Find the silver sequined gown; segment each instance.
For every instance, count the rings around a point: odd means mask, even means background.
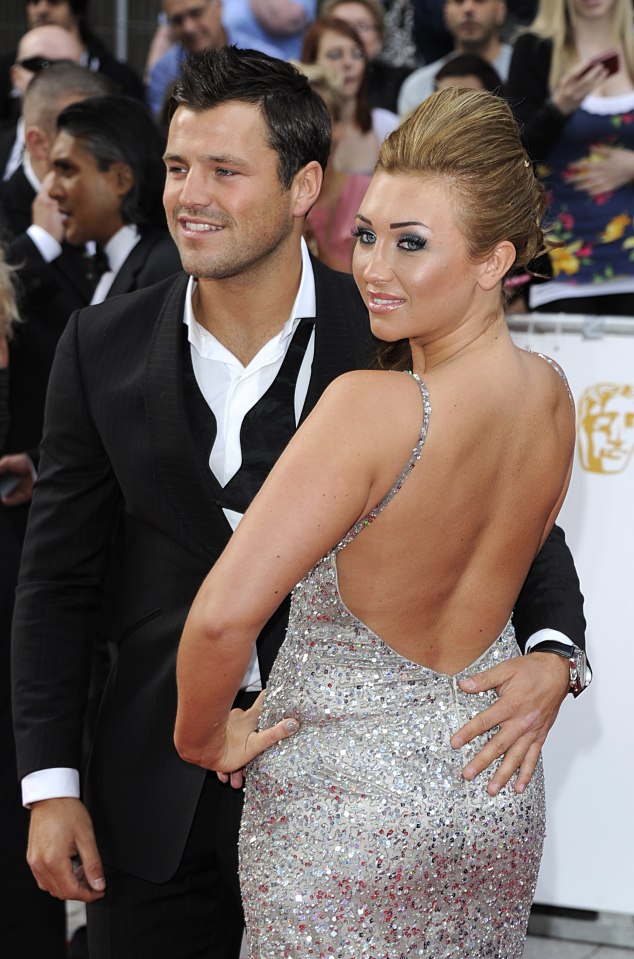
[[[266,726],[294,714],[301,722],[301,731],[260,756],[249,767],[240,841],[241,879],[251,959],[330,957],[361,959],[521,957],[542,852],[545,812],[541,763],[523,796],[507,787],[494,799],[485,792],[490,772],[468,784],[460,775],[465,764],[484,744],[482,739],[458,751],[448,745],[451,735],[495,698],[495,693],[468,695],[459,690],[458,679],[519,654],[511,624],[475,662],[456,676],[443,675],[403,658],[349,612],[338,593],[336,555],[390,502],[421,454],[431,410],[424,384],[418,379],[423,399],[424,419],[420,440],[401,476],[382,502],[309,572],[293,592],[288,632],[269,679],[262,724]]]

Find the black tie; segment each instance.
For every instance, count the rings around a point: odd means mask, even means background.
[[[86,274],[89,281],[95,289],[101,277],[105,272],[109,271],[110,267],[107,255],[101,246],[97,244],[94,254],[86,254]]]

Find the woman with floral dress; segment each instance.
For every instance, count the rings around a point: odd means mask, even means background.
[[[516,40],[507,89],[516,115],[523,127],[526,144],[549,193],[552,235],[561,244],[550,253],[551,280],[530,286],[530,309],[564,312],[634,315],[634,20],[631,0],[541,0],[538,14],[529,31]],[[615,55],[606,64],[595,60],[613,51]]]

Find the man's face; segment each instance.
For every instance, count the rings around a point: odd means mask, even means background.
[[[168,21],[173,39],[184,47],[190,53],[199,53],[209,49],[217,49],[224,44],[224,33],[221,21],[221,0],[163,0],[163,5]]]
[[[447,28],[452,35],[457,46],[466,50],[477,50],[487,45],[498,33],[504,22],[506,11],[505,3],[500,0],[445,0],[444,11],[444,17]]]
[[[54,176],[48,195],[57,201],[60,211],[66,218],[66,239],[72,244],[84,244],[90,240],[105,244],[122,227],[121,205],[131,186],[129,168],[122,164],[114,163],[105,171],[100,170],[95,157],[82,144],[82,140],[62,130],[57,136],[51,151],[51,164]]]
[[[45,24],[56,24],[68,30],[76,28],[76,17],[72,10],[69,0],[27,0],[26,5],[27,22],[30,27]]]
[[[42,59],[51,63],[63,60],[79,63],[82,55],[82,47],[76,37],[66,29],[55,25],[34,27],[21,38],[16,55],[16,62],[11,69],[11,76],[12,82],[22,98],[36,71],[41,65]]]
[[[165,157],[167,171],[164,202],[169,229],[178,248],[185,271],[197,277],[219,279],[247,275],[273,257],[277,249],[290,239],[295,225],[293,190],[286,190],[278,178],[278,156],[267,143],[265,122],[258,107],[251,104],[232,101],[198,113],[180,105],[171,121]]]

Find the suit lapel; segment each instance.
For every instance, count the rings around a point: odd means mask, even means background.
[[[133,248],[119,270],[107,294],[107,298],[134,291],[136,287],[136,276],[145,263],[154,244],[152,235],[144,235]]]
[[[218,502],[220,487],[201,454],[200,445],[202,440],[194,430],[186,403],[184,382],[187,372],[185,361],[186,340],[183,336],[183,309],[188,277],[183,274],[170,288],[159,315],[149,350],[145,380],[145,402],[149,433],[157,474],[178,515],[196,543],[209,555],[210,563],[216,559],[228,541],[231,529]]]

